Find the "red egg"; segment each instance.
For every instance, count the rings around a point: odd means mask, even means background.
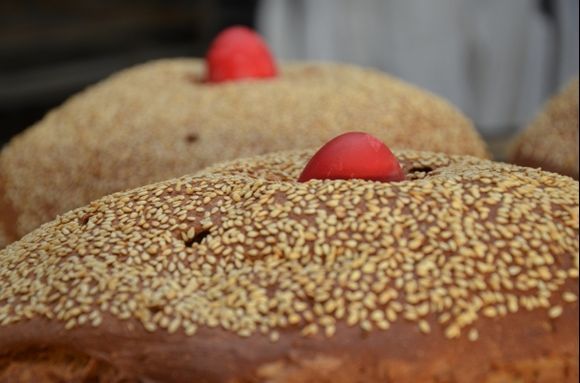
[[[404,173],[397,159],[388,147],[381,141],[369,134],[361,132],[349,132],[336,137],[324,145],[310,160],[299,177],[298,182],[304,182],[314,179],[360,179],[385,182],[400,181],[405,179]]]
[[[247,27],[239,26],[235,26],[222,31],[213,41],[206,55],[207,75],[206,79],[210,82],[220,82],[248,78],[268,78],[276,75],[276,65],[267,45],[257,33]]]

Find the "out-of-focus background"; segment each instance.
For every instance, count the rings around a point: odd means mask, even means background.
[[[430,90],[448,99],[474,120],[479,130],[492,145],[504,142],[531,119],[543,101],[578,72],[578,0],[221,0],[0,0],[0,145],[42,117],[47,111],[63,102],[67,97],[123,68],[156,58],[182,56],[202,56],[213,36],[228,25],[241,24],[257,28],[265,37],[279,60],[303,59],[343,61],[380,69]]]
[[[233,24],[254,25],[257,1],[217,0],[0,0],[0,145],[17,133],[41,118],[47,111],[63,102],[69,96],[119,70],[149,60],[166,57],[187,56],[202,56],[212,37],[222,29]]]

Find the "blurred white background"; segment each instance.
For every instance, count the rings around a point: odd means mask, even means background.
[[[434,92],[448,99],[474,120],[481,131],[487,137],[511,135],[532,118],[544,100],[573,76],[577,76],[579,63],[578,36],[579,0],[310,0],[263,0],[258,4],[257,25],[279,59],[316,59],[348,62],[381,69]]]
[[[450,100],[473,119],[490,144],[496,142],[501,144],[534,116],[542,102],[578,71],[578,0],[82,0],[0,0],[0,146],[76,92],[123,68],[156,58],[180,56],[202,57],[214,36],[229,25],[241,24],[256,28],[265,35],[278,59],[316,59],[348,62],[381,69],[432,91]]]

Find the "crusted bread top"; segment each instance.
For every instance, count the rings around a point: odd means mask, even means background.
[[[298,149],[316,146],[345,131],[361,129],[378,137],[392,147],[486,156],[485,146],[469,122],[459,111],[438,97],[377,71],[336,64],[290,64],[281,66],[281,75],[273,79],[210,84],[202,82],[203,62],[192,59],[172,59],[153,62],[123,71],[75,96],[11,142],[0,155],[0,184],[6,184],[7,201],[18,213],[14,221],[20,236],[56,216],[107,194],[190,173],[218,161],[283,149]]]
[[[479,318],[498,318],[506,322],[517,312],[535,310],[539,316],[556,319],[578,299],[578,182],[556,174],[468,157],[408,151],[396,152],[408,176],[407,182],[391,183],[350,180],[295,182],[311,151],[300,151],[275,154],[222,164],[196,176],[187,176],[104,197],[46,224],[0,252],[0,328],[31,319],[43,317],[68,329],[85,326],[102,326],[107,317],[140,322],[147,331],[194,335],[199,328],[218,328],[243,337],[264,333],[276,342],[282,331],[298,331],[305,336],[320,334],[332,338],[340,325],[358,326],[364,331],[386,331],[397,321],[411,321],[423,334],[438,333],[450,339],[467,336],[471,341],[486,336],[476,329]]]

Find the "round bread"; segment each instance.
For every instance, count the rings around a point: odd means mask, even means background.
[[[2,219],[7,216],[0,210],[0,235],[14,240],[56,216],[107,194],[190,173],[218,161],[283,149],[306,148],[322,144],[338,134],[361,126],[393,147],[436,151],[485,157],[487,153],[484,144],[471,124],[459,111],[438,97],[377,71],[336,64],[284,64],[278,78],[211,84],[202,82],[204,68],[202,60],[173,59],[153,62],[124,71],[74,97],[10,143],[0,154],[0,185],[4,184],[4,204],[16,213],[14,220]]]
[[[559,173],[578,179],[579,175],[579,119],[578,115],[579,101],[579,82],[577,78],[572,81],[558,94],[548,101],[544,107],[523,133],[516,138],[511,150],[510,161],[520,165],[538,168]]]
[[[396,152],[409,179],[398,184],[351,180],[295,182],[312,151],[299,151],[264,156],[220,165],[197,176],[187,176],[104,197],[42,226],[0,252],[0,383],[23,377],[38,382],[83,381],[116,382],[429,382],[576,382],[578,378],[578,182],[561,175],[468,157],[408,151]]]

